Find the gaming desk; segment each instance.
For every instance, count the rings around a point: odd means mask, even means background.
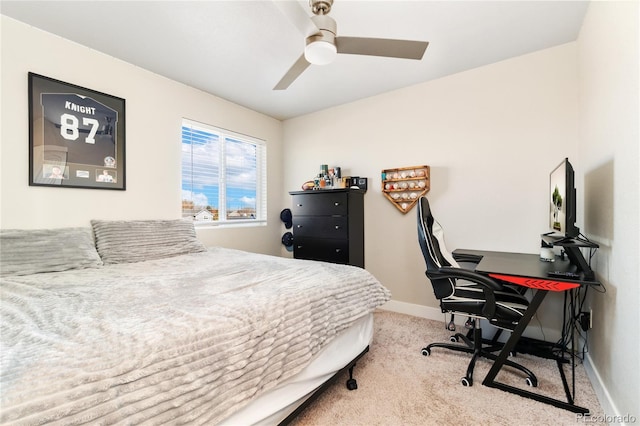
[[[577,413],[588,414],[588,409],[575,405],[562,366],[563,360],[557,359],[558,367],[567,398],[566,402],[537,393],[507,385],[496,381],[495,379],[508,357],[514,350],[524,331],[540,305],[549,291],[559,292],[572,290],[582,286],[597,286],[601,284],[591,278],[593,274],[591,270],[583,271],[570,260],[557,257],[554,262],[541,261],[539,255],[529,254],[458,249],[453,252],[455,259],[479,261],[474,271],[498,279],[529,288],[534,292],[528,308],[502,349],[492,367],[483,381],[483,385],[496,388],[545,403]],[[555,272],[570,272],[578,276],[559,278],[549,274]]]

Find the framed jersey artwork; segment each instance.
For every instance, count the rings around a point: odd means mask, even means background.
[[[28,76],[29,100],[29,185],[102,189],[125,190],[125,100],[117,97],[30,72]]]

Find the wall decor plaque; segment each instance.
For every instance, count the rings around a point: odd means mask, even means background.
[[[427,193],[430,189],[430,169],[428,165],[421,165],[419,166],[405,167],[382,170],[381,174],[382,188],[382,192],[387,199],[400,211],[405,214],[410,211],[417,202],[420,197]]]

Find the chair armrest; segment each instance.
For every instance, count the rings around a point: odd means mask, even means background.
[[[453,258],[458,262],[467,262],[477,264],[481,261],[483,256],[475,254],[467,253],[463,253],[455,252],[455,250],[452,254]]]
[[[463,279],[478,285],[482,288],[486,302],[483,308],[483,316],[490,320],[495,315],[496,305],[496,300],[494,292],[504,289],[502,285],[489,277],[470,270],[450,267],[441,267],[438,272],[427,272],[427,276],[434,279],[443,278]]]

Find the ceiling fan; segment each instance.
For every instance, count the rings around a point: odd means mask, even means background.
[[[302,73],[310,64],[323,65],[332,62],[338,54],[353,54],[412,59],[421,59],[429,43],[421,41],[338,36],[336,21],[328,16],[334,0],[309,0],[309,4],[314,15],[310,18],[302,7],[295,1],[278,1],[274,2],[291,21],[306,37],[306,46],[304,52],[276,85],[273,90],[283,90],[289,87]]]

